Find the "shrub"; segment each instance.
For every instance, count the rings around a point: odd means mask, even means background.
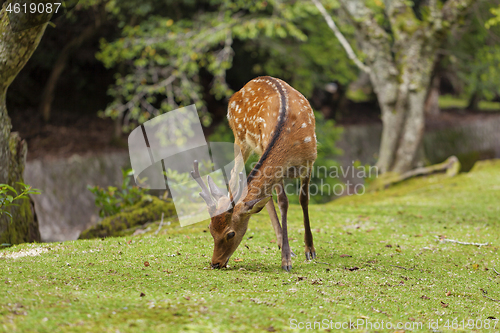
[[[36,189],[32,189],[32,187],[23,183],[19,182],[17,183],[21,188],[20,193],[13,187],[6,184],[0,184],[0,216],[4,215],[4,214],[9,216],[12,223],[12,216],[10,212],[9,213],[9,208],[13,206],[18,206],[15,201],[23,199],[27,199],[29,194],[41,194],[40,190]]]
[[[131,177],[133,174],[133,169],[122,169],[122,176],[123,180],[120,188],[109,186],[106,188],[102,188],[98,186],[90,186],[86,187],[95,195],[95,203],[99,210],[99,217],[108,217],[120,213],[125,208],[133,205],[140,201],[141,198],[146,194],[147,190],[131,184]]]

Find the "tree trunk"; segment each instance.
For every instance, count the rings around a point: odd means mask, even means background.
[[[101,20],[97,20],[96,23],[87,27],[75,38],[68,43],[61,51],[53,67],[42,94],[42,100],[40,106],[40,111],[45,122],[49,122],[50,118],[52,102],[55,94],[55,90],[58,81],[65,68],[69,58],[74,51],[84,42],[90,38],[96,32],[100,25]]]
[[[437,50],[445,39],[450,28],[459,19],[474,0],[449,0],[441,7],[437,1],[429,1],[427,5],[429,14],[425,21],[417,18],[408,2],[401,0],[385,1],[384,11],[391,27],[390,31],[379,25],[376,16],[363,0],[340,0],[342,7],[355,27],[360,48],[364,52],[366,64],[369,68],[370,79],[382,112],[383,129],[377,165],[380,173],[392,172],[401,173],[407,172],[415,166],[418,152],[423,137],[425,121],[425,105],[437,56]]]
[[[441,82],[439,75],[435,75],[433,79],[432,78],[432,83],[425,104],[425,114],[429,116],[436,116],[440,114],[439,101],[439,92],[440,80]]]
[[[470,98],[469,101],[468,105],[466,109],[472,111],[478,111],[479,109],[479,103],[481,100],[481,94],[479,91],[475,91]]]
[[[11,125],[6,106],[6,94],[9,86],[34,52],[44,32],[51,14],[30,13],[26,14],[22,13],[16,14],[7,12],[6,7],[14,1],[10,0],[3,4],[0,14],[0,148],[0,183],[6,183],[19,189],[17,182],[23,182],[23,175],[27,150],[27,144],[15,133],[11,133]],[[0,242],[14,244],[23,242],[40,240],[40,235],[32,206],[29,200],[18,201],[19,206],[11,206],[10,211],[13,217],[12,223],[4,213],[0,218]],[[22,6],[25,2],[28,6],[32,1],[17,1]],[[48,3],[48,0],[43,1],[33,1],[35,3]]]
[[[0,218],[0,243],[16,244],[35,241],[40,242],[41,240],[38,223],[34,209],[34,204],[30,198],[19,200],[15,202],[18,206],[12,206],[9,210],[12,216],[12,220],[7,215],[3,214]],[[11,132],[9,146],[10,157],[9,178],[7,183],[14,187],[19,193],[22,187],[16,182],[23,182],[23,175],[27,151],[27,145],[25,141],[20,138],[17,132]]]

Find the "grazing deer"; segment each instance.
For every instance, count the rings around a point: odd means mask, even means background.
[[[292,253],[288,242],[287,221],[288,200],[284,188],[284,178],[301,178],[300,202],[303,212],[305,235],[305,254],[307,261],[316,257],[308,214],[309,192],[309,182],[313,163],[317,157],[314,113],[310,105],[303,95],[282,80],[266,76],[253,79],[230,98],[227,117],[235,138],[235,144],[240,148],[243,159],[242,163],[246,162],[252,151],[261,156],[258,162],[247,178],[247,194],[241,198],[245,181],[242,173],[237,177],[234,167],[231,177],[231,184],[239,180],[239,188],[237,193],[227,197],[214,183],[212,179],[208,177],[209,190],[201,178],[198,169],[198,164],[195,160],[194,169],[191,173],[202,189],[200,194],[207,204],[211,216],[210,231],[214,239],[214,251],[211,263],[212,268],[220,268],[225,266],[245,235],[251,215],[260,212],[266,205],[277,239],[277,243],[282,252],[282,268],[287,271],[292,269],[291,257]],[[281,226],[271,196],[273,188],[276,192],[281,216]]]

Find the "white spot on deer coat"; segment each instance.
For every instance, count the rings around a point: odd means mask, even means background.
[[[307,126],[306,122],[305,124],[304,122],[301,127],[302,128],[306,128]]]
[[[312,142],[310,141],[312,140],[310,136],[309,136],[304,139],[304,143]]]

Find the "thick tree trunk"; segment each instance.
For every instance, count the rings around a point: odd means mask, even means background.
[[[10,0],[3,4],[0,14],[0,183],[5,183],[18,188],[17,182],[23,182],[23,177],[27,148],[26,143],[18,137],[17,133],[11,133],[11,123],[7,113],[6,104],[6,95],[8,87],[29,59],[38,45],[51,14],[28,13],[10,14],[6,11],[7,6],[14,1]],[[32,206],[29,200],[23,200],[22,202],[18,202],[19,206],[11,206],[10,211],[13,217],[12,223],[4,213],[0,218],[0,241],[12,244],[29,241],[39,241],[40,237]],[[15,1],[21,5],[33,3],[47,3],[52,1],[25,1]]]
[[[382,173],[391,171],[400,172],[404,172],[409,170],[415,166],[417,151],[423,136],[424,128],[424,106],[427,87],[423,84],[418,87],[414,87],[412,91],[408,91],[403,81],[397,89],[399,93],[397,101],[395,104],[380,103],[382,111],[383,130],[381,144],[379,152],[379,160],[377,166]],[[377,94],[379,101],[384,97]],[[381,84],[393,85],[393,83],[386,83],[382,82]]]
[[[385,1],[385,14],[391,25],[390,33],[378,24],[376,16],[363,0],[339,0],[356,29],[359,46],[366,56],[365,61],[369,68],[370,79],[379,102],[382,113],[383,129],[377,165],[380,173],[392,172],[401,173],[407,172],[415,166],[424,131],[425,104],[430,86],[431,76],[436,62],[437,50],[445,39],[450,28],[463,14],[474,0],[448,0],[441,8],[437,1],[429,1],[427,5],[429,14],[425,22],[417,18],[410,5],[404,0]]]

